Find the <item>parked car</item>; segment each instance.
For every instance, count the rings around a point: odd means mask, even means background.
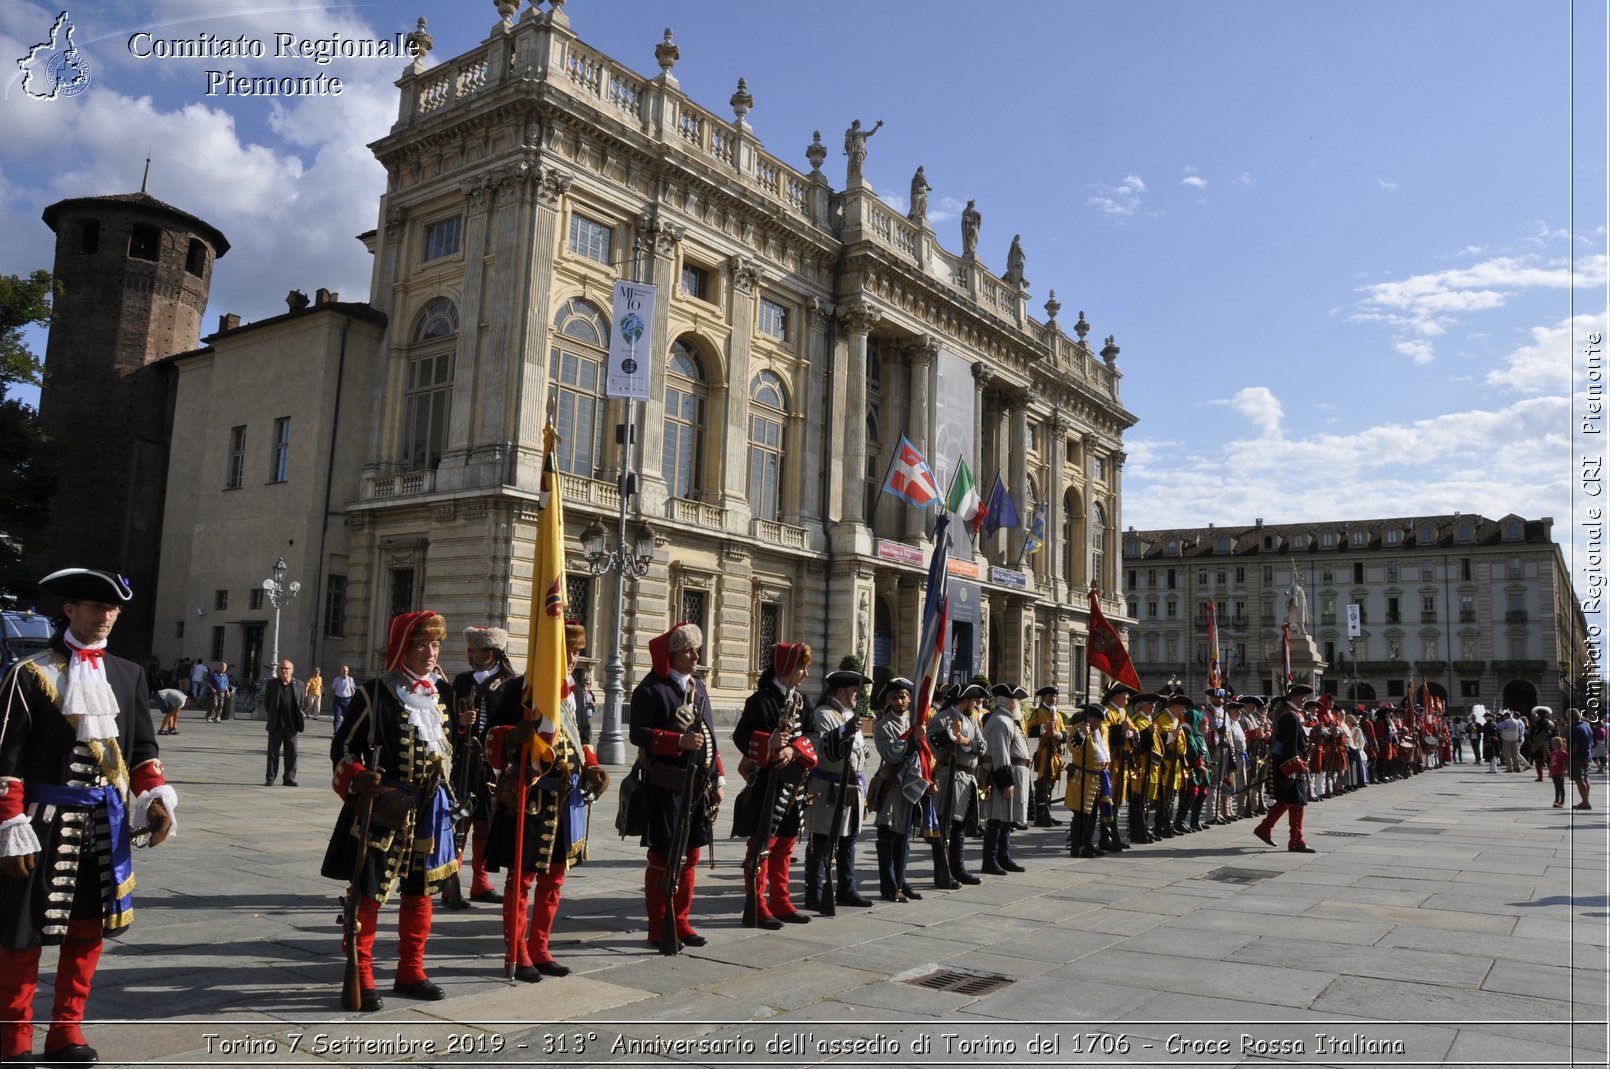
[[[7,671],[17,661],[43,649],[48,645],[52,630],[49,618],[29,610],[0,610],[0,672]]]

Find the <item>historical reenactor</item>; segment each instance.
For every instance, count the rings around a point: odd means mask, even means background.
[[[486,752],[499,777],[489,825],[487,867],[494,871],[508,869],[502,898],[505,944],[515,949],[514,979],[536,983],[544,976],[566,976],[571,970],[553,959],[549,943],[568,867],[584,859],[587,846],[587,803],[607,789],[608,777],[590,746],[583,745],[577,718],[574,669],[587,640],[586,628],[572,620],[565,627],[567,657],[558,724],[546,717],[526,718],[519,700],[524,677],[515,677],[505,685],[509,697],[499,704],[498,721],[486,734]],[[518,875],[514,872],[520,791],[518,772],[522,752],[527,754],[524,789],[525,811]],[[517,722],[508,724],[513,711]]]
[[[429,610],[395,615],[388,625],[385,672],[361,685],[331,746],[334,791],[345,801],[320,870],[326,878],[348,881],[348,896],[357,896],[355,950],[361,994],[360,1004],[345,1008],[373,1011],[383,1007],[374,986],[372,950],[380,906],[400,887],[398,962],[392,991],[406,997],[439,1001],[446,993],[425,974],[424,957],[432,920],[432,897],[444,880],[454,877],[459,867],[452,840],[449,793],[451,762],[447,720],[448,697],[440,692],[432,677],[446,631],[445,618]],[[357,841],[366,823],[369,831],[367,842]]]
[[[1230,778],[1230,755],[1225,745],[1228,723],[1228,692],[1222,688],[1210,686],[1204,690],[1204,700],[1199,707],[1203,715],[1203,733],[1206,749],[1209,812],[1205,824],[1211,825],[1217,822],[1225,780]]]
[[[1112,784],[1112,805],[1101,813],[1100,840],[1103,850],[1118,852],[1130,848],[1130,844],[1123,841],[1117,825],[1117,813],[1127,797],[1128,781],[1128,750],[1135,733],[1128,714],[1128,706],[1136,690],[1124,683],[1114,683],[1103,696],[1104,721],[1107,733],[1107,746]]]
[[[981,871],[995,876],[1025,870],[1010,857],[1010,837],[1015,825],[1026,824],[1032,778],[1028,744],[1019,719],[1020,702],[1029,696],[1027,691],[1016,685],[1001,683],[992,687],[996,703],[982,722],[986,751],[985,762],[989,768],[988,778],[989,794],[983,806],[985,825]]]
[[[1192,699],[1184,693],[1177,693],[1168,700],[1179,723],[1182,738],[1184,759],[1178,789],[1178,804],[1173,829],[1177,835],[1203,830],[1201,815],[1209,787],[1208,750],[1205,734],[1205,715]]]
[[[1112,793],[1106,707],[1090,702],[1083,707],[1083,724],[1075,727],[1069,746],[1068,779],[1064,803],[1074,812],[1068,842],[1071,857],[1093,858],[1103,856],[1106,851],[1105,836],[1099,845],[1094,842],[1097,827],[1102,823],[1103,809],[1112,809]]]
[[[1051,814],[1052,795],[1063,771],[1063,748],[1068,736],[1067,717],[1057,709],[1060,689],[1053,685],[1046,685],[1036,692],[1038,703],[1027,719],[1026,738],[1034,740],[1033,769],[1034,773],[1033,804],[1035,826],[1042,827],[1058,826],[1062,823]]]
[[[1217,751],[1223,754],[1223,759],[1215,763],[1214,773],[1218,780],[1215,816],[1211,823],[1223,825],[1237,820],[1236,802],[1244,791],[1247,754],[1247,738],[1242,723],[1243,705],[1239,697],[1227,696],[1224,700],[1224,715],[1216,746]]]
[[[858,893],[855,871],[855,841],[861,827],[861,776],[868,759],[856,707],[861,689],[872,681],[856,670],[841,669],[828,675],[822,699],[808,717],[807,733],[818,760],[809,773],[807,810],[803,821],[809,836],[805,861],[805,907],[821,910],[828,895],[834,895],[834,905],[865,907],[872,903]],[[834,886],[828,886],[829,851],[833,851]]]
[[[1161,748],[1154,721],[1157,708],[1164,700],[1162,695],[1150,691],[1132,696],[1126,711],[1134,734],[1127,741],[1126,750],[1128,819],[1131,844],[1155,842],[1158,837],[1147,826],[1148,809],[1158,798],[1161,778]]]
[[[1260,815],[1264,810],[1263,800],[1265,777],[1264,766],[1269,732],[1267,723],[1262,714],[1265,704],[1262,698],[1256,695],[1244,694],[1237,697],[1242,709],[1242,725],[1246,739],[1245,775],[1237,809],[1239,818]]]
[[[1157,711],[1153,723],[1155,741],[1152,760],[1157,764],[1157,790],[1152,829],[1153,837],[1159,839],[1171,838],[1176,834],[1172,820],[1173,808],[1184,778],[1186,744],[1180,720],[1171,704],[1164,700]]]
[[[454,713],[451,736],[454,777],[456,853],[462,858],[467,839],[471,854],[471,893],[466,901],[457,874],[443,885],[443,905],[452,909],[466,909],[469,901],[496,903],[504,901],[487,874],[486,851],[492,805],[491,792],[492,773],[488,763],[487,734],[494,722],[518,720],[522,677],[516,674],[507,658],[508,632],[500,627],[472,626],[463,631],[469,668],[452,679]]]
[[[630,707],[630,740],[637,746],[646,770],[644,797],[646,830],[641,843],[648,848],[644,887],[649,942],[668,950],[661,940],[662,924],[670,916],[679,945],[700,947],[708,940],[692,928],[690,919],[695,873],[701,849],[712,841],[712,815],[724,796],[724,768],[716,746],[713,717],[705,684],[694,676],[704,638],[698,626],[684,621],[649,642],[652,670],[634,689]]]
[[[1303,833],[1303,820],[1307,799],[1307,743],[1299,707],[1294,700],[1313,692],[1310,687],[1300,685],[1290,688],[1287,695],[1277,698],[1271,703],[1276,713],[1270,757],[1271,792],[1276,803],[1254,830],[1256,837],[1273,846],[1272,830],[1282,815],[1289,814],[1288,851],[1309,853],[1316,852],[1306,844]]]
[[[893,677],[885,683],[878,696],[881,709],[874,726],[873,741],[882,763],[876,777],[882,782],[875,813],[880,894],[886,901],[901,902],[921,900],[922,896],[911,887],[906,875],[912,831],[924,827],[932,804],[934,761],[923,734],[918,732],[910,713],[914,684],[904,677]]]
[[[177,797],[165,780],[149,716],[149,687],[144,670],[133,662],[105,653],[106,640],[132,591],[121,575],[71,567],[44,577],[39,586],[64,600],[65,624],[52,637],[47,648],[16,663],[0,685],[0,1062],[28,1065],[32,1057],[33,1011],[42,946],[60,946],[50,1024],[44,1043],[43,1064],[88,1064],[98,1061],[98,1053],[86,1044],[81,1027],[105,935],[119,936],[133,920],[131,845],[158,845],[173,832]]]
[[[979,884],[981,880],[966,869],[963,855],[966,826],[978,799],[976,772],[979,759],[985,748],[982,730],[974,711],[977,702],[989,696],[984,687],[976,683],[970,683],[956,691],[951,704],[928,719],[927,740],[935,756],[935,780],[940,788],[935,802],[938,836],[933,845],[936,852],[936,887],[953,890],[963,884]],[[947,863],[951,879],[947,885],[937,877]],[[944,863],[937,855],[944,851]]]
[[[800,829],[804,777],[816,763],[814,747],[805,733],[804,698],[800,688],[814,659],[811,646],[799,643],[779,643],[773,648],[771,661],[759,679],[757,689],[747,699],[732,738],[743,758],[739,769],[750,776],[751,813],[755,826],[749,837],[745,859],[745,925],[776,931],[785,923],[806,923],[811,919],[795,908],[790,896],[790,868]]]

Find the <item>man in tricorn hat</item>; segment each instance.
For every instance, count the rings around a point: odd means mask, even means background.
[[[800,689],[814,658],[811,646],[801,643],[777,643],[753,693],[747,699],[732,738],[743,758],[742,767],[753,775],[749,787],[755,825],[745,854],[745,921],[753,914],[755,927],[776,931],[786,923],[807,923],[810,918],[795,908],[789,894],[791,861],[800,831],[803,791],[799,789],[803,777],[817,762],[811,740],[805,734],[804,696]],[[765,844],[758,839],[770,832]]]
[[[807,719],[807,732],[818,761],[810,771],[807,786],[809,799],[804,820],[809,839],[805,859],[805,905],[820,910],[827,895],[833,892],[835,905],[865,907],[872,903],[858,893],[855,871],[855,841],[861,826],[860,776],[868,758],[856,708],[861,688],[872,681],[858,671],[845,668],[828,674],[824,696]],[[825,884],[829,851],[833,851],[835,884],[831,892]],[[846,792],[840,805],[840,791]]]
[[[909,679],[895,676],[885,683],[877,698],[882,708],[874,725],[873,741],[882,762],[879,775],[885,781],[875,815],[880,894],[885,900],[896,902],[917,901],[923,897],[910,886],[907,876],[911,832],[922,827],[930,806],[933,789],[933,756],[911,714],[911,703],[915,687]]]
[[[399,614],[388,623],[385,671],[361,685],[331,745],[335,792],[344,801],[320,871],[325,877],[349,882],[347,894],[359,896],[356,954],[361,991],[360,1004],[344,1008],[374,1012],[384,1005],[375,988],[372,951],[380,906],[400,887],[398,961],[392,991],[402,996],[431,1001],[443,999],[446,993],[425,972],[425,951],[431,928],[433,896],[443,881],[455,877],[459,864],[454,848],[447,783],[452,776],[446,694],[438,690],[434,677],[446,628],[445,618],[429,610]],[[371,814],[368,842],[356,842],[365,807]]]
[[[1136,689],[1117,681],[1105,691],[1102,702],[1111,780],[1111,806],[1100,814],[1099,842],[1104,850],[1117,853],[1130,848],[1130,844],[1124,842],[1118,828],[1117,813],[1127,797],[1129,750],[1136,733],[1130,719],[1128,708],[1132,697],[1137,693]]]
[[[1019,703],[1028,696],[1026,690],[1014,684],[999,683],[993,687],[995,705],[982,721],[989,768],[989,797],[982,808],[986,822],[981,871],[997,875],[1024,870],[1010,855],[1010,835],[1016,825],[1026,824],[1031,781],[1031,765],[1028,746],[1019,718]]]
[[[60,946],[50,1023],[43,1054],[50,1064],[88,1064],[99,1060],[80,1030],[105,934],[118,935],[133,921],[131,846],[149,828],[149,845],[156,846],[174,831],[175,793],[166,783],[149,717],[149,688],[143,668],[105,652],[106,639],[133,592],[121,575],[73,567],[52,573],[39,586],[64,600],[65,626],[56,631],[47,648],[16,663],[0,685],[0,1062],[28,1064],[33,1044],[32,1008],[43,944]]]
[[[1126,711],[1134,735],[1127,748],[1127,776],[1128,822],[1131,844],[1154,842],[1158,837],[1146,826],[1149,808],[1158,796],[1161,777],[1161,751],[1155,723],[1157,709],[1165,700],[1162,695],[1154,692],[1145,692],[1132,696]]]
[[[1035,693],[1039,703],[1027,719],[1026,737],[1034,741],[1036,746],[1033,757],[1034,787],[1034,824],[1040,827],[1058,826],[1062,822],[1051,815],[1052,794],[1063,770],[1063,745],[1067,738],[1068,725],[1065,715],[1058,710],[1059,688],[1053,685],[1045,685]]]
[[[954,889],[963,884],[978,884],[982,880],[965,869],[963,852],[969,813],[977,803],[978,791],[975,774],[979,759],[985,748],[982,730],[974,713],[975,703],[988,697],[988,690],[976,683],[970,683],[956,690],[952,704],[930,718],[927,730],[928,743],[935,756],[935,780],[940,791],[934,801],[939,826],[933,849],[945,852],[951,879],[946,885],[936,877],[935,884],[942,889]],[[936,873],[940,865],[936,856]]]
[[[1307,799],[1307,742],[1298,701],[1313,692],[1306,684],[1290,687],[1286,696],[1275,698],[1272,705],[1278,710],[1270,756],[1272,788],[1275,804],[1254,830],[1255,837],[1273,846],[1272,830],[1282,815],[1289,814],[1288,851],[1310,853],[1316,852],[1304,840],[1303,821]]]
[[[643,798],[646,830],[641,843],[648,849],[644,888],[649,943],[662,946],[662,952],[674,949],[660,940],[663,922],[670,916],[679,946],[705,946],[707,939],[691,927],[690,915],[700,849],[713,841],[712,809],[724,799],[724,768],[716,744],[713,717],[705,684],[694,675],[703,643],[702,630],[685,620],[649,642],[652,671],[635,686],[630,705],[630,737],[647,769]],[[687,834],[679,857],[671,857],[679,819],[686,819]],[[682,787],[691,763],[694,797],[683,798]],[[664,894],[668,885],[673,885],[674,898]]]

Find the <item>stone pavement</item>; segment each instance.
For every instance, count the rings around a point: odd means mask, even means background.
[[[1605,1065],[1609,898],[1605,777],[1596,777],[1592,813],[1550,809],[1551,785],[1467,763],[1310,806],[1311,856],[1264,847],[1244,821],[1097,860],[1067,859],[1060,828],[1016,833],[1015,853],[1029,871],[949,893],[926,890],[926,850],[913,853],[920,903],[883,903],[771,934],[741,928],[740,842],[721,839],[715,869],[700,868],[694,920],[710,944],[666,959],[647,946],[642,915],[642,849],[613,834],[613,793],[594,813],[592,860],[572,871],[556,928],[554,953],[575,972],[531,986],[504,982],[498,908],[438,913],[427,961],[447,1000],[416,1003],[389,994],[396,908],[383,910],[376,968],[387,1009],[371,1016],[341,1012],[337,885],[316,873],[339,804],[327,786],[329,719],[314,721],[304,739],[299,788],[262,787],[264,732],[260,721],[207,724],[187,710],[181,736],[161,739],[169,776],[181,796],[178,837],[137,857],[137,921],[123,940],[107,944],[86,1032],[107,1063],[134,1065],[871,1065]],[[960,972],[948,991],[906,982],[939,966]],[[861,886],[876,888],[871,843],[862,841]],[[48,983],[35,1011],[49,1015]]]

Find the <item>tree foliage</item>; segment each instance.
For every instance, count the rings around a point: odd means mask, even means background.
[[[5,396],[15,385],[41,383],[42,361],[28,348],[22,332],[28,326],[50,322],[53,281],[49,273],[39,269],[28,276],[0,275],[0,604],[15,604],[33,592],[37,577],[23,572],[21,565],[23,550],[39,537],[49,516],[56,480],[56,453],[39,428],[38,413],[15,397]]]

